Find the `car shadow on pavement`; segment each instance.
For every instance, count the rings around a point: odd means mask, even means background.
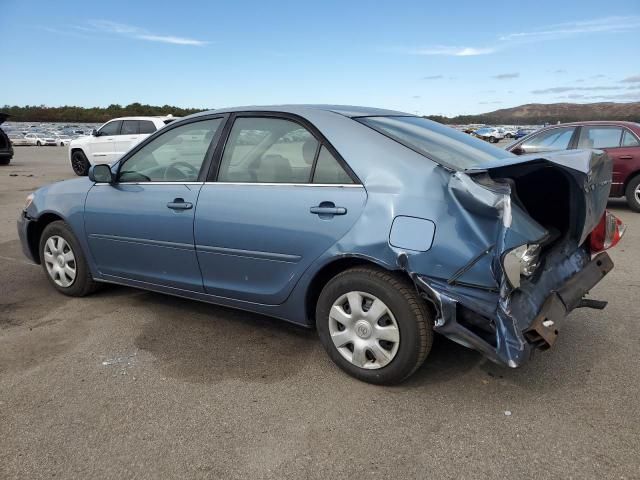
[[[153,293],[143,293],[135,297],[134,304],[151,314],[151,319],[142,325],[142,331],[134,341],[137,347],[150,353],[155,357],[157,366],[166,376],[197,383],[215,383],[232,379],[249,382],[270,383],[281,381],[297,374],[307,363],[312,355],[323,354],[314,331],[293,325],[268,317],[232,309]]]

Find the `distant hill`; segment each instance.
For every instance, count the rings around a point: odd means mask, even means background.
[[[582,104],[568,103],[540,104],[528,104],[476,115],[464,115],[453,117],[431,116],[426,117],[443,123],[454,124],[466,124],[475,123],[498,124],[533,125],[549,123],[596,120],[623,120],[640,122],[640,102],[626,103],[603,102],[599,103]]]

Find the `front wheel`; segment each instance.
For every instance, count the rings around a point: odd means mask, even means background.
[[[394,384],[403,381],[422,365],[431,348],[433,337],[433,319],[427,308],[425,301],[419,296],[409,280],[387,271],[369,267],[359,267],[344,271],[329,281],[321,292],[316,308],[316,324],[320,339],[329,356],[341,369],[360,380],[377,384]]]
[[[36,144],[38,147],[42,146],[42,143],[39,141],[38,140]]]
[[[96,290],[97,286],[92,277],[84,255],[77,240],[68,225],[63,221],[55,221],[46,226],[40,239],[39,248],[40,258],[43,269],[50,283],[60,292],[68,296],[81,297],[89,294]]]
[[[81,176],[87,176],[90,165],[86,157],[83,152],[78,150],[78,151],[73,152],[71,159],[72,169],[76,175]]]
[[[630,207],[630,209],[636,212],[640,212],[640,175],[635,176],[637,177],[632,178],[626,188],[625,194],[628,206]]]

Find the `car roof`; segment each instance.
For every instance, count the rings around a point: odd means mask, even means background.
[[[604,121],[591,121],[573,122],[563,123],[555,125],[550,125],[544,128],[549,128],[563,126],[585,126],[594,125],[617,126],[625,126],[632,129],[636,129],[640,128],[640,126],[638,123],[627,121],[615,121],[608,120]]]
[[[331,112],[351,118],[374,116],[414,116],[414,115],[404,112],[378,108],[360,106],[321,104],[287,104],[283,105],[246,106],[223,108],[197,113],[196,115],[205,115],[215,113],[226,113],[252,111],[278,112],[296,114],[303,116],[311,111],[318,111],[318,110]]]
[[[116,120],[160,120],[173,119],[177,120],[181,117],[165,116],[129,116],[127,117],[119,117],[111,119],[106,122],[105,123]]]

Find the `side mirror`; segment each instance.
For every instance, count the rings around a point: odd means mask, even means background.
[[[106,164],[100,164],[98,165],[94,165],[90,167],[88,174],[89,179],[93,182],[98,183],[107,183],[111,184],[115,180],[111,170],[110,166]]]
[[[97,137],[100,135],[99,132],[95,129],[94,129],[91,131],[91,135]]]

